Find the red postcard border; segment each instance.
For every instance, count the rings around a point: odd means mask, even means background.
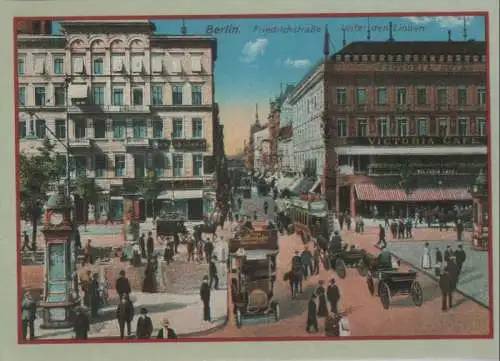
[[[309,13],[249,14],[217,14],[195,15],[176,15],[156,16],[152,15],[114,16],[75,16],[53,17],[13,17],[13,43],[14,85],[17,90],[18,76],[16,69],[17,59],[17,29],[19,22],[29,20],[52,20],[56,21],[69,20],[166,20],[178,19],[195,20],[219,18],[223,19],[303,18],[350,17],[393,17],[416,16],[481,16],[485,18],[486,65],[486,125],[488,136],[487,149],[489,194],[493,194],[492,175],[491,135],[490,122],[490,100],[489,37],[489,13],[485,11],[469,11],[465,12],[383,12],[361,13]],[[364,341],[377,340],[391,341],[396,340],[451,340],[466,339],[473,340],[494,338],[494,318],[493,287],[494,283],[493,266],[492,221],[489,226],[488,256],[489,332],[485,335],[442,335],[414,336],[356,336],[333,339],[320,336],[314,337],[268,337],[262,338],[254,337],[202,338],[192,338],[178,339],[170,342],[253,342],[294,341],[349,341],[360,340]],[[147,343],[166,342],[162,340],[148,340],[92,339],[81,341],[71,339],[23,341],[22,336],[21,309],[22,289],[20,252],[21,248],[20,205],[20,195],[19,172],[20,152],[18,119],[19,115],[18,102],[19,93],[14,91],[14,104],[15,114],[14,118],[16,183],[16,230],[17,296],[18,344],[36,345],[41,344],[110,343]],[[489,212],[490,216],[493,210],[492,206],[493,202],[489,202]]]

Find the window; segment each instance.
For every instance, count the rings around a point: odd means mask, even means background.
[[[152,87],[152,105],[163,105],[163,86],[159,85]]]
[[[407,93],[406,88],[398,88],[396,92],[397,104],[400,105],[406,105],[407,103]]]
[[[103,57],[99,56],[92,59],[92,74],[97,75],[103,75],[104,73],[104,61]]]
[[[201,105],[202,103],[202,86],[200,85],[192,85],[191,88],[192,105]]]
[[[21,139],[26,137],[27,135],[27,128],[26,121],[20,121],[19,124],[19,136]]]
[[[46,91],[45,87],[35,87],[35,105],[39,106],[43,106],[46,105]]]
[[[180,85],[174,85],[172,88],[172,99],[173,105],[182,105],[183,103],[183,87]]]
[[[478,104],[483,105],[487,104],[486,103],[486,89],[484,88],[480,88],[477,90]]]
[[[133,138],[147,138],[147,125],[145,120],[133,120]]]
[[[384,118],[383,119],[379,119],[378,124],[378,128],[379,136],[382,137],[386,137],[389,135],[389,131],[388,120]]]
[[[418,135],[421,136],[428,136],[428,124],[427,119],[423,118],[419,118],[421,119],[418,119]]]
[[[116,139],[124,139],[126,134],[126,126],[125,121],[119,120],[113,120],[112,126],[113,130],[113,138]]]
[[[200,139],[203,138],[203,122],[201,118],[193,118],[192,121],[192,138],[196,138]]]
[[[173,176],[176,177],[180,177],[184,176],[184,158],[183,154],[174,154],[173,157]]]
[[[398,122],[398,136],[403,137],[409,136],[408,135],[408,121],[405,119],[398,119],[397,124]]]
[[[448,93],[447,89],[443,88],[439,89],[437,89],[437,104],[440,105],[447,105],[448,103]]]
[[[74,121],[74,135],[76,139],[82,139],[86,137],[86,121],[83,119],[78,119]]]
[[[336,104],[340,105],[344,105],[347,104],[347,96],[346,89],[344,88],[337,88],[336,91]]]
[[[363,88],[360,88],[356,89],[356,104],[361,105],[367,104],[366,103],[367,96],[366,94],[366,90]]]
[[[425,88],[418,88],[416,92],[417,94],[417,104],[420,105],[426,105],[427,103],[427,89]]]
[[[143,60],[144,56],[143,54],[135,54],[131,56],[132,65],[131,63],[133,73],[139,73],[143,72],[144,68],[144,64]]]
[[[73,158],[74,162],[76,177],[80,177],[81,178],[86,177],[87,160],[85,156],[76,156]]]
[[[476,124],[477,130],[476,132],[478,136],[486,136],[486,123],[485,118],[477,118]]]
[[[438,136],[443,137],[449,136],[448,135],[448,120],[446,119],[440,119],[438,122]]]
[[[172,137],[175,139],[179,139],[184,138],[184,132],[183,123],[183,119],[181,118],[174,118],[173,121],[173,132]]]
[[[201,72],[202,70],[201,59],[201,55],[191,55],[191,71],[197,73]]]
[[[46,124],[45,120],[40,119],[36,119],[35,122],[35,136],[38,138],[45,138],[46,136]]]
[[[462,105],[467,105],[467,89],[465,88],[459,88],[457,92],[457,101],[458,105],[464,106]]]
[[[112,90],[112,105],[118,106],[123,105],[124,95],[124,89],[120,87],[113,87]]]
[[[458,121],[458,136],[463,137],[468,136],[468,124],[469,120],[466,118],[459,118]]]
[[[368,127],[368,123],[366,119],[358,119],[358,124],[357,135],[360,137],[366,137],[368,133],[367,131]]]
[[[376,100],[378,105],[386,105],[387,103],[387,89],[385,88],[378,88],[376,91]]]
[[[104,96],[104,86],[93,86],[92,89],[92,101],[94,105],[104,105],[105,101]]]
[[[19,87],[19,104],[22,106],[26,106],[26,88],[24,86],[20,86],[22,87]]]
[[[103,119],[97,119],[95,120],[94,121],[94,137],[97,139],[105,139],[106,137],[106,127],[105,120]]]
[[[121,154],[116,154],[115,157],[115,163],[114,161],[115,169],[115,177],[124,177],[126,168],[125,165],[125,155]]]
[[[66,91],[64,87],[62,86],[57,86],[55,87],[54,88],[54,105],[59,106],[64,106],[66,102]]]
[[[124,71],[124,55],[120,54],[112,54],[111,59],[112,57],[112,72],[115,73],[120,73]]]
[[[338,136],[342,137],[346,137],[347,135],[347,123],[345,119],[338,119],[338,124],[337,122],[338,130]]]
[[[19,76],[24,76],[25,74],[25,59],[23,58],[19,58],[17,61],[17,71]]]
[[[96,155],[94,164],[95,164],[94,168],[95,172],[95,177],[100,178],[104,177],[106,176],[107,164],[107,159],[105,155]]]
[[[171,72],[174,73],[181,73],[182,71],[181,61],[181,57],[179,56],[174,56],[173,58],[172,56],[171,62],[172,66],[171,67]]]
[[[146,164],[145,160],[145,156],[141,154],[137,154],[135,155],[134,156],[134,169],[135,173],[134,173],[136,178],[144,177],[145,175],[145,164]]]
[[[60,75],[64,74],[64,58],[60,57],[55,57],[53,61],[53,70],[54,74]]]
[[[193,159],[193,176],[198,177],[202,176],[203,174],[203,156],[200,154],[193,154],[192,161]]]
[[[163,125],[163,121],[161,120],[155,120],[153,123],[153,138],[160,139],[164,138],[163,132],[164,133]]]
[[[155,73],[159,73],[163,72],[163,54],[153,54],[151,55],[152,61],[152,72]]]
[[[72,58],[72,73],[75,74],[82,74],[84,71],[84,56],[82,55],[73,55]]]
[[[132,91],[132,104],[136,106],[139,105],[143,105],[143,89],[141,88],[134,88]]]
[[[45,55],[35,55],[34,58],[34,73],[38,75],[45,74]]]
[[[55,135],[57,139],[65,139],[66,137],[66,121],[63,119],[56,119],[55,122]]]
[[[153,168],[155,171],[157,176],[160,177],[164,176],[164,171],[166,167],[166,162],[165,155],[161,153],[155,153],[153,157]]]

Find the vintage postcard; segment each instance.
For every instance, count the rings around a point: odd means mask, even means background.
[[[17,324],[9,329],[21,347],[47,344],[228,342],[233,341],[328,341],[415,340],[494,339],[493,286],[497,281],[493,266],[491,115],[490,67],[491,50],[488,12],[355,14],[333,13],[299,15],[211,15],[80,17],[14,17],[14,67],[17,221],[17,309]]]

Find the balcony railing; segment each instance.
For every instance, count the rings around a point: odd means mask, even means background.
[[[74,138],[69,140],[69,146],[73,148],[90,148],[94,143],[92,139],[86,138]]]
[[[415,112],[422,111],[435,111],[439,112],[458,111],[485,111],[486,107],[484,104],[469,104],[465,105],[451,104],[362,104],[364,105],[358,104],[332,104],[331,111],[335,113],[348,113],[352,112],[357,113],[366,113],[370,112],[377,113],[400,112],[406,112],[411,111]]]
[[[150,113],[150,106],[146,105],[93,105],[73,105],[68,108],[68,112],[73,114],[92,113]]]
[[[127,137],[124,142],[125,146],[130,147],[149,147],[150,143],[150,140],[147,138],[139,138]]]
[[[152,149],[152,150],[161,151],[168,151],[170,148],[171,144],[171,140],[167,139],[156,138],[154,139],[149,139],[149,144]]]
[[[172,147],[173,145],[174,149],[181,150],[204,151],[206,151],[207,147],[207,140],[205,139],[172,139]]]

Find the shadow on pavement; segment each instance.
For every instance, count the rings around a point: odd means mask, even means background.
[[[303,293],[299,294],[296,299],[292,299],[290,292],[288,296],[283,296],[278,299],[280,306],[281,319],[289,318],[303,314],[307,309],[308,302],[310,298],[316,287],[312,285],[309,285],[303,289]]]
[[[423,305],[427,302],[431,301],[441,296],[440,288],[437,284],[433,282],[433,283],[429,284],[422,288],[423,296]],[[391,307],[397,308],[402,307],[410,307],[408,308],[417,307],[414,303],[410,294],[406,295],[402,294],[395,294],[392,299]]]
[[[173,303],[169,303],[171,302],[163,304],[144,304],[140,305],[140,308],[146,308],[149,314],[157,313],[162,312],[166,312],[183,308],[187,307],[189,304]],[[116,320],[116,308],[109,307],[100,314],[98,318],[91,320],[91,324],[94,324],[114,320]],[[135,306],[135,313],[134,317],[139,316],[139,307]]]

